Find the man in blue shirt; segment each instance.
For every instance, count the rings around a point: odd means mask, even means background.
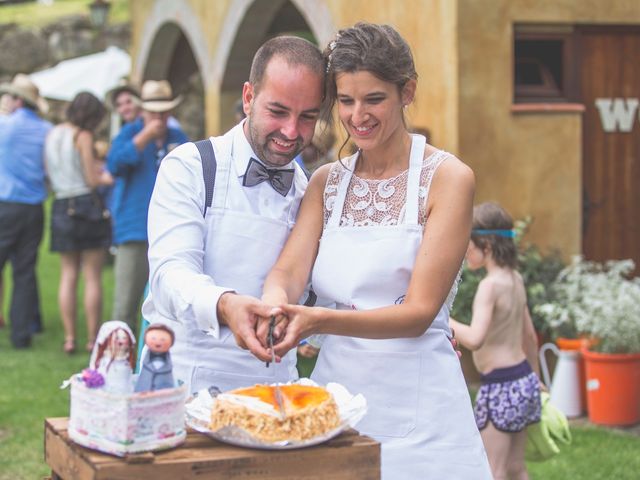
[[[9,115],[0,116],[0,272],[9,258],[13,268],[13,289],[9,316],[11,323],[11,342],[16,349],[30,347],[32,328],[39,323],[39,306],[36,267],[38,247],[42,238],[44,218],[42,204],[47,196],[43,155],[45,138],[52,125],[38,116],[38,111],[46,110],[46,103],[39,95],[38,89],[26,75],[18,74],[10,84],[0,86],[0,93],[9,93],[13,98],[16,109]]]
[[[188,141],[186,135],[179,129],[167,126],[171,110],[181,102],[181,97],[174,98],[170,84],[166,81],[157,81],[149,80],[143,84],[141,95],[142,116],[125,125],[114,140],[107,158],[107,168],[116,179],[112,200],[113,232],[113,240],[117,248],[114,267],[115,287],[112,318],[126,322],[135,331],[136,329],[140,303],[149,272],[147,256],[148,245],[147,228],[147,218],[148,208],[160,163],[166,154],[179,145]]]

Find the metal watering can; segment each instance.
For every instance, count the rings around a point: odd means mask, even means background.
[[[540,348],[539,357],[541,370],[545,384],[550,391],[550,401],[568,417],[576,417],[581,416],[584,410],[581,392],[580,377],[580,355],[579,351],[574,351],[560,350],[554,343],[546,343]],[[545,354],[550,349],[558,358],[552,382],[551,382]]]

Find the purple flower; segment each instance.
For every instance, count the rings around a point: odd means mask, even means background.
[[[82,379],[85,384],[88,388],[97,388],[103,386],[105,382],[104,377],[98,371],[90,369],[84,369],[82,372]]]

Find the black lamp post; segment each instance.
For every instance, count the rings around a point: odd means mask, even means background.
[[[89,5],[90,11],[90,16],[92,25],[97,28],[102,28],[106,25],[108,14],[111,4],[104,0],[95,0]]]

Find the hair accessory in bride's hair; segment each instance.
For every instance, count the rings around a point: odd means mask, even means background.
[[[331,56],[337,45],[337,43],[341,37],[341,36],[340,32],[336,33],[335,39],[329,43],[328,47],[329,47],[330,52],[328,56],[326,69],[326,73],[330,73],[329,72],[331,65]]]
[[[334,40],[330,42],[329,47],[331,51],[335,50],[337,43],[340,39],[342,35],[338,32],[337,34],[336,32],[335,38]]]

